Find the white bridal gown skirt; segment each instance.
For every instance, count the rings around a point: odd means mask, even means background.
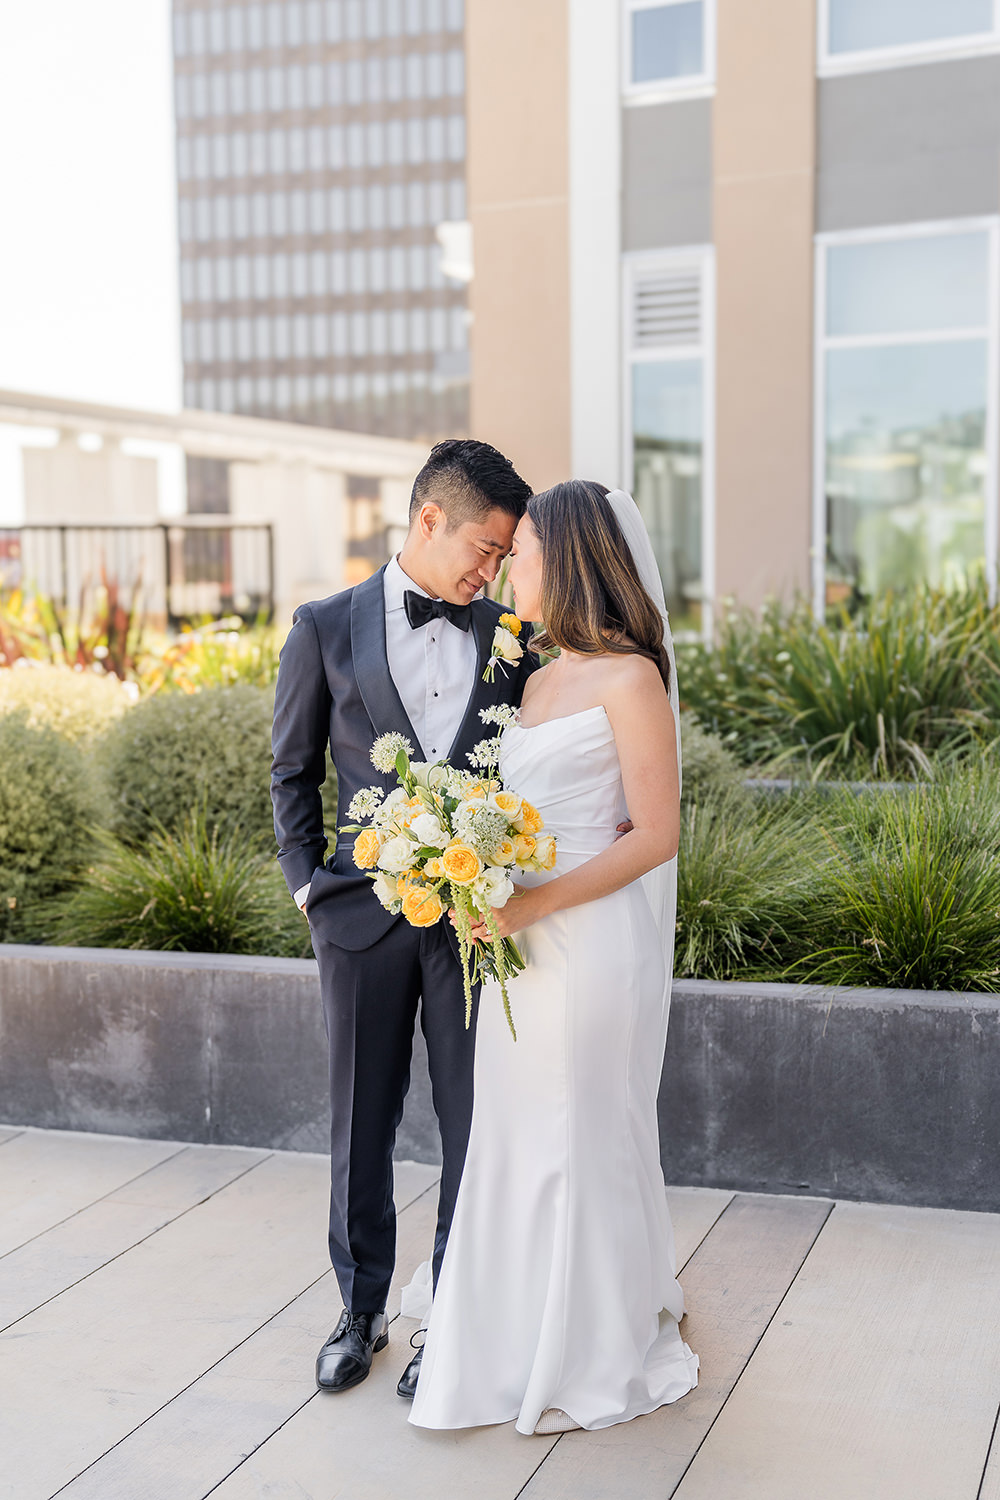
[[[467,1160],[429,1325],[411,1421],[427,1428],[453,1428],[515,1421],[519,1432],[531,1434],[543,1410],[558,1406],[584,1428],[607,1427],[676,1400],[697,1384],[698,1359],[677,1328],[685,1310],[660,1162],[656,1106],[666,1031],[667,1003],[661,939],[639,882],[598,901],[557,913],[518,935],[529,967],[509,986],[518,1039],[511,1038],[496,985],[485,986],[479,1007],[473,1116]],[[594,852],[565,844],[609,843],[622,808],[612,783],[599,788],[605,814],[584,831],[533,790],[549,827],[561,834],[559,871]],[[529,797],[515,766],[504,778]]]

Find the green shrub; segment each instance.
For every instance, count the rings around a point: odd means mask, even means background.
[[[819,983],[953,991],[1000,991],[1000,798],[995,765],[989,759],[978,766],[907,790],[866,797],[841,796],[828,804],[826,835],[831,855],[817,877],[812,897],[808,948],[790,970],[789,976]]]
[[[95,749],[107,789],[111,829],[121,840],[137,846],[147,841],[156,825],[174,832],[192,807],[202,808],[208,828],[242,828],[250,838],[273,836],[269,790],[272,695],[268,690],[241,685],[190,694],[160,693],[140,702],[128,715],[113,725]]]
[[[100,839],[99,855],[71,897],[62,905],[53,922],[53,935],[58,943],[82,946],[304,957],[312,953],[306,921],[291,900],[276,860],[236,829],[210,829],[202,811],[189,812],[176,831],[154,828],[141,851],[123,844],[105,833]]]
[[[865,605],[855,616],[840,612],[827,623],[816,623],[805,600],[786,607],[772,601],[759,615],[734,611],[720,626],[716,646],[681,646],[680,680],[684,701],[745,765],[804,759],[815,776],[925,777],[931,756],[939,750],[962,751],[995,736],[1000,728],[1000,611],[989,605],[984,584],[979,579],[962,592],[920,587],[904,595],[888,594]]]
[[[728,791],[737,797],[742,794],[745,772],[736,757],[723,744],[719,736],[703,729],[692,712],[684,711],[681,716],[682,764],[682,795],[684,802],[698,801],[711,791]]]
[[[49,728],[31,726],[23,713],[0,714],[0,940],[17,941],[38,935],[32,925],[48,899],[65,889],[90,853],[92,825],[98,813],[94,788],[83,753]]]
[[[21,712],[31,727],[48,726],[67,739],[83,745],[94,739],[131,706],[132,698],[128,687],[111,673],[40,662],[31,662],[26,658],[13,669],[0,670],[0,713]]]
[[[711,791],[682,809],[679,857],[675,976],[714,979],[778,977],[799,947],[804,910],[823,857],[813,797],[754,797],[724,789]]]

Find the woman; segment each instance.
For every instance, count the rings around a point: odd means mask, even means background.
[[[521,1433],[603,1428],[676,1400],[697,1384],[698,1359],[678,1332],[684,1307],[659,1159],[656,1102],[666,1035],[679,815],[679,762],[675,691],[661,587],[647,535],[631,498],[593,483],[569,482],[532,498],[515,534],[509,575],[520,617],[545,622],[534,648],[560,654],[528,679],[518,720],[503,733],[500,764],[504,781],[536,806],[559,843],[555,871],[525,877],[523,889],[494,915],[502,933],[517,935],[528,965],[510,991],[519,1037],[513,1042],[497,997],[485,994],[479,1009],[472,1126],[462,1183],[431,1315],[410,1421],[429,1428],[452,1428],[514,1421]],[[627,814],[634,828],[619,839],[615,828]]]

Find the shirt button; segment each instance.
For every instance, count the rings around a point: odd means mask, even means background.
[[[433,694],[433,695],[436,699],[439,695],[437,691],[435,690]]]

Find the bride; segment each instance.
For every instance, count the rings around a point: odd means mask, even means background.
[[[632,499],[598,484],[574,480],[532,498],[515,534],[509,575],[520,617],[545,622],[535,648],[560,654],[528,679],[518,720],[503,732],[500,766],[504,781],[536,806],[559,843],[556,870],[531,876],[495,918],[503,934],[516,934],[528,965],[510,992],[519,1038],[513,1042],[498,997],[485,992],[479,1006],[472,1127],[462,1182],[430,1317],[410,1421],[430,1429],[514,1422],[521,1433],[603,1428],[675,1401],[697,1384],[698,1360],[678,1331],[684,1308],[659,1157],[656,1103],[667,1029],[679,823],[679,762],[676,688],[661,586],[648,536]],[[616,838],[616,827],[627,814],[633,830]]]

